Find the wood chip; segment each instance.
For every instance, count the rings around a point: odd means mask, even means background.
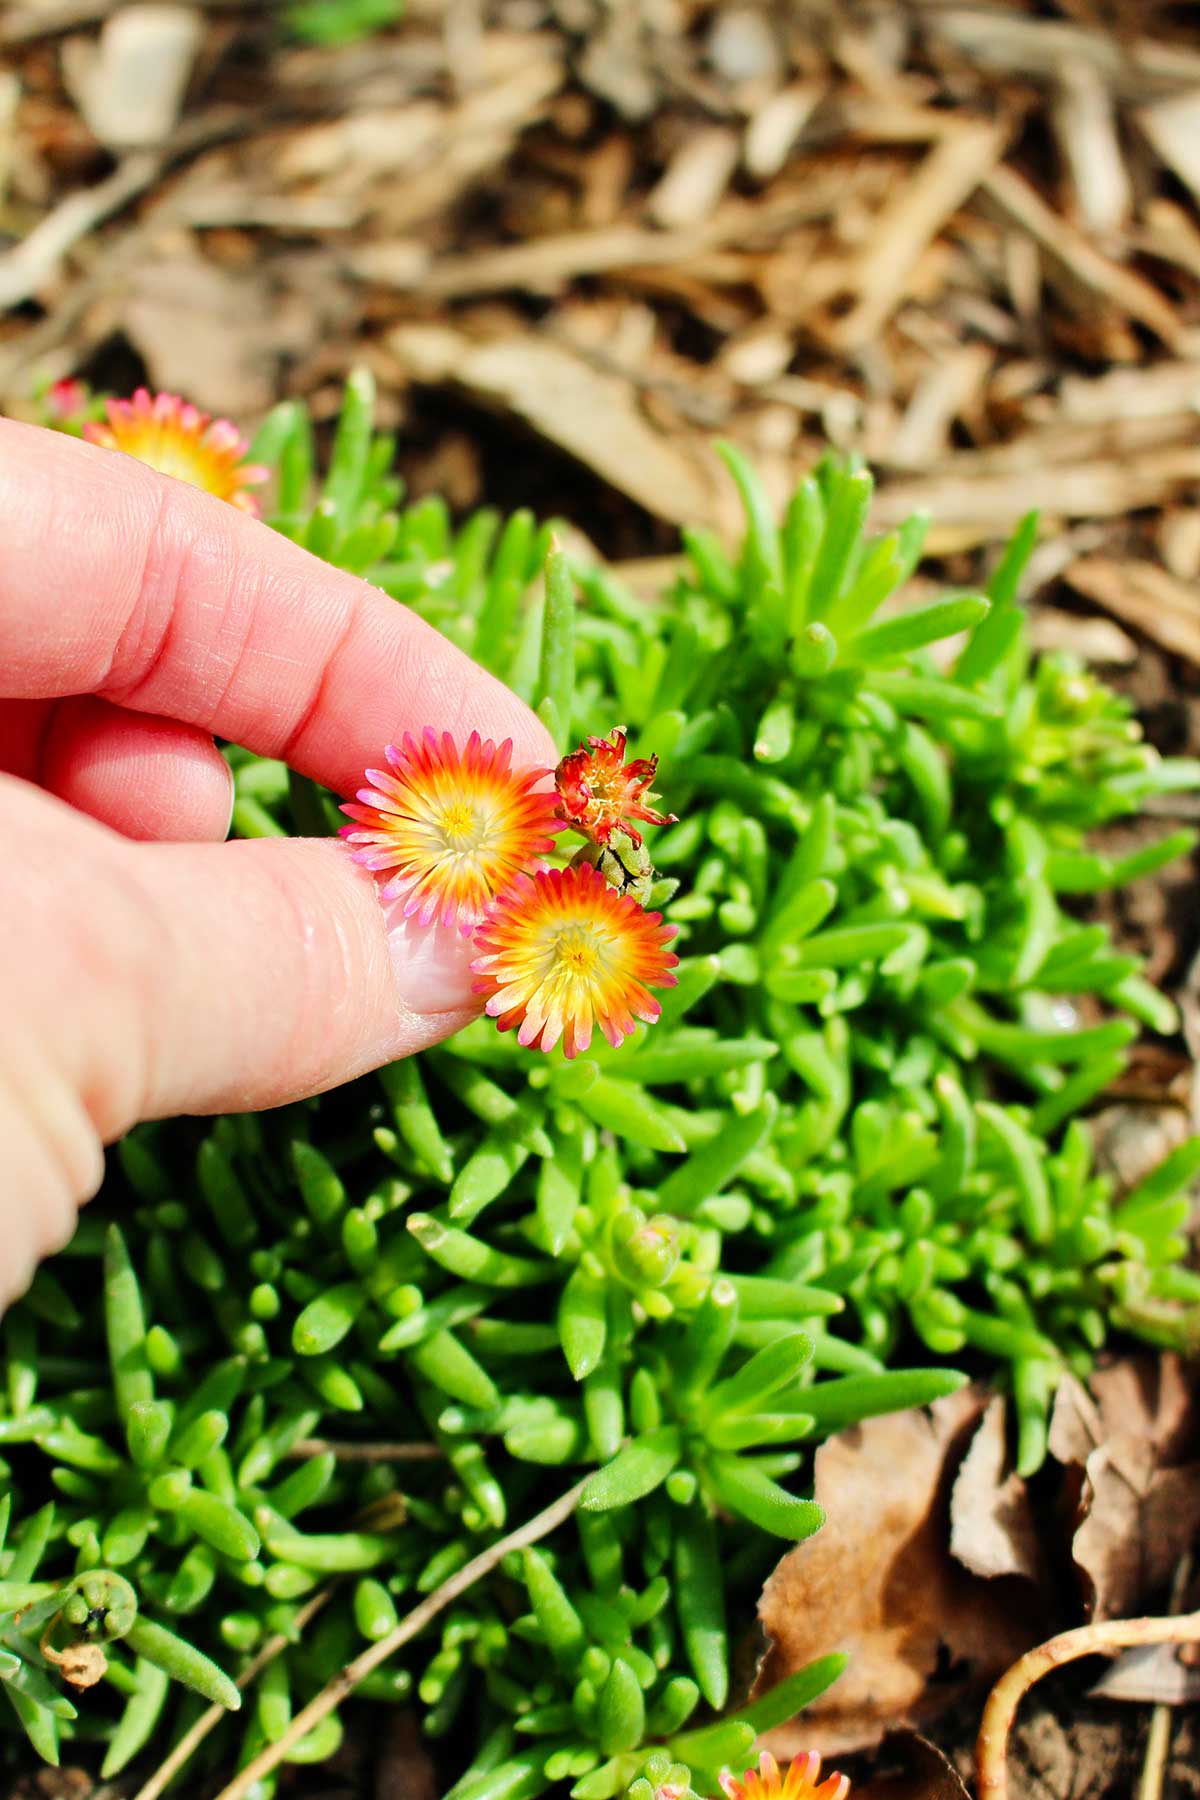
[[[93,228],[151,186],[162,166],[162,157],[150,151],[129,153],[106,178],[90,187],[67,195],[14,249],[0,255],[0,308],[13,307],[38,294],[57,272],[64,256]]]
[[[1091,618],[1048,607],[1033,607],[1029,614],[1029,637],[1032,648],[1039,653],[1067,651],[1079,657],[1086,663],[1104,667],[1129,667],[1137,661],[1138,643],[1112,621],[1102,618]]]
[[[922,8],[925,28],[962,52],[971,64],[1005,72],[1057,80],[1065,67],[1086,65],[1095,70],[1121,99],[1143,100],[1157,93],[1200,82],[1200,51],[1177,43],[1105,32],[1089,25],[1034,19],[1016,11],[990,6],[939,7],[936,3]]]
[[[1107,609],[1169,651],[1200,665],[1200,592],[1153,563],[1129,559],[1098,557],[1083,558],[1069,566],[1065,578],[1073,589]]]
[[[14,71],[0,71],[0,208],[4,207],[17,157],[16,119],[21,96],[20,79]]]
[[[855,349],[874,337],[908,290],[908,282],[925,249],[955,211],[967,200],[1001,155],[1009,133],[1009,126],[981,122],[965,124],[936,144],[911,180],[901,186],[874,224],[870,241],[848,283],[860,295],[852,311],[830,329],[829,338],[844,349]]]
[[[202,18],[193,8],[181,5],[150,3],[120,7],[105,21],[96,46],[81,38],[70,38],[63,47],[64,76],[77,97],[86,124],[101,143],[116,151],[154,147],[166,141],[176,123],[203,31]]]
[[[1163,163],[1200,199],[1200,86],[1189,91],[1140,109],[1135,116],[1144,134]]]
[[[730,127],[715,126],[695,133],[686,139],[648,198],[646,211],[655,223],[667,229],[692,226],[706,218],[722,199],[738,161],[741,147],[738,134]]]
[[[1200,481],[1200,448],[1189,447],[1148,454],[1131,462],[1116,459],[1063,467],[1039,468],[1035,466],[1006,475],[965,478],[949,473],[924,480],[888,484],[878,498],[873,515],[879,525],[890,529],[917,508],[930,510],[940,532],[952,533],[958,548],[970,542],[983,543],[1008,532],[1027,511],[1039,508],[1047,518],[1091,518],[1120,516],[1135,509],[1163,503]]]
[[[629,382],[600,372],[561,346],[529,336],[476,344],[455,330],[432,325],[401,326],[387,336],[387,346],[411,380],[434,385],[447,384],[515,416],[586,465],[655,516],[677,523],[713,520],[722,496],[713,459],[705,459],[652,427],[641,414]]]
[[[756,205],[729,199],[712,218],[681,231],[667,232],[626,225],[558,235],[480,253],[446,256],[435,260],[419,281],[423,293],[445,299],[510,289],[549,293],[580,277],[674,264],[691,264],[706,251],[728,244],[768,237],[825,212],[840,184],[832,172],[830,176]]]
[[[1051,112],[1061,159],[1069,172],[1080,222],[1088,231],[1112,233],[1126,222],[1132,207],[1132,186],[1124,163],[1110,87],[1093,64],[1077,60],[1064,69]]]
[[[1176,313],[1155,288],[1141,276],[1106,257],[1047,205],[1030,183],[1008,166],[992,169],[983,182],[987,194],[1007,219],[1029,234],[1044,247],[1050,259],[1085,290],[1141,322],[1172,347],[1178,345],[1182,329]]]
[[[754,181],[767,182],[781,170],[827,90],[824,83],[815,82],[785,87],[753,112],[746,129],[743,156],[745,171]]]
[[[751,6],[725,4],[715,10],[707,48],[708,59],[716,71],[725,81],[735,84],[751,82],[766,83],[778,78],[781,65],[780,46],[767,14]]]
[[[1182,507],[1164,515],[1159,528],[1158,539],[1163,560],[1171,574],[1183,581],[1194,582],[1200,579],[1200,512],[1193,507]]]
[[[887,462],[899,468],[926,468],[946,452],[950,426],[980,390],[994,361],[994,352],[989,345],[964,345],[930,366],[914,388],[905,411],[885,451]]]
[[[1074,421],[1108,425],[1123,420],[1177,416],[1182,419],[1200,414],[1200,362],[1163,362],[1155,367],[1113,370],[1093,379],[1067,374],[1061,385],[1059,397],[1061,417]]]

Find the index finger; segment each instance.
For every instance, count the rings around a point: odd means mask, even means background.
[[[558,755],[541,723],[514,695],[408,609],[360,579],[332,568],[228,504],[126,457],[38,427],[0,419],[0,696],[27,700],[90,692],[128,708],[184,721],[291,765],[343,794],[355,789],[384,744],[423,726],[513,741],[515,764],[552,765]]]

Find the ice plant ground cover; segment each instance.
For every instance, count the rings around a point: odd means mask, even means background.
[[[685,534],[686,565],[657,606],[634,600],[602,566],[570,567],[529,513],[455,525],[436,500],[401,507],[389,440],[372,435],[369,382],[353,377],[322,487],[306,413],[290,403],[269,417],[249,455],[275,473],[264,508],[270,524],[411,605],[541,710],[565,756],[622,722],[630,762],[659,756],[654,787],[679,820],[594,846],[599,881],[613,855],[676,928],[677,986],[658,990],[663,1016],[625,1039],[539,1054],[485,1016],[439,1049],[308,1103],[257,1116],[154,1124],[127,1139],[75,1239],[5,1320],[1,1450],[12,1503],[0,1576],[0,1679],[20,1731],[51,1761],[64,1741],[100,1740],[104,1774],[165,1751],[266,1647],[285,1645],[245,1686],[241,1714],[204,1738],[192,1767],[225,1768],[287,1738],[290,1760],[320,1760],[337,1746],[348,1705],[293,1744],[288,1721],[359,1649],[582,1475],[579,1509],[538,1546],[506,1557],[357,1688],[357,1701],[415,1704],[457,1800],[698,1792],[804,1791],[817,1772],[753,1774],[756,1735],[813,1699],[840,1669],[837,1651],[746,1706],[730,1686],[730,1651],[779,1552],[823,1523],[808,1494],[813,1444],[856,1419],[929,1400],[982,1370],[1014,1396],[1020,1469],[1043,1458],[1048,1400],[1063,1369],[1084,1374],[1113,1331],[1193,1344],[1200,1279],[1183,1266],[1186,1188],[1200,1161],[1192,1143],[1124,1196],[1093,1166],[1086,1116],[1142,1028],[1172,1032],[1174,1014],[1077,898],[1148,872],[1192,845],[1185,832],[1116,862],[1088,848],[1088,832],[1200,777],[1143,745],[1126,704],[1065,655],[1032,660],[1017,591],[1036,528],[1027,520],[979,592],[879,618],[920,558],[924,520],[869,537],[870,476],[853,462],[823,459],[776,524],[748,466],[727,451],[748,524],[733,555],[705,533]],[[231,746],[241,834],[336,831],[339,798]],[[78,1693],[39,1644],[103,1652],[98,1683]],[[503,957],[530,908],[486,924]]]

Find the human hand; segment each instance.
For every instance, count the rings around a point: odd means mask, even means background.
[[[269,1107],[325,1088],[442,1039],[473,1016],[468,940],[441,928],[412,928],[380,903],[376,882],[334,841],[275,839],[226,844],[233,783],[212,734],[276,758],[348,795],[385,744],[423,726],[513,740],[515,765],[552,765],[557,754],[541,724],[514,696],[405,608],[358,579],[334,570],[231,507],[120,454],[0,419],[0,1230],[0,1304],[25,1288],[37,1258],[64,1244],[103,1173],[102,1147],[142,1118]]]

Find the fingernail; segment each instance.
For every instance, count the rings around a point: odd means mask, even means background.
[[[477,954],[471,941],[456,930],[439,925],[421,925],[403,916],[404,899],[385,903],[389,946],[397,993],[402,1005],[424,1016],[480,1009],[480,1001],[472,990],[471,959]]]

